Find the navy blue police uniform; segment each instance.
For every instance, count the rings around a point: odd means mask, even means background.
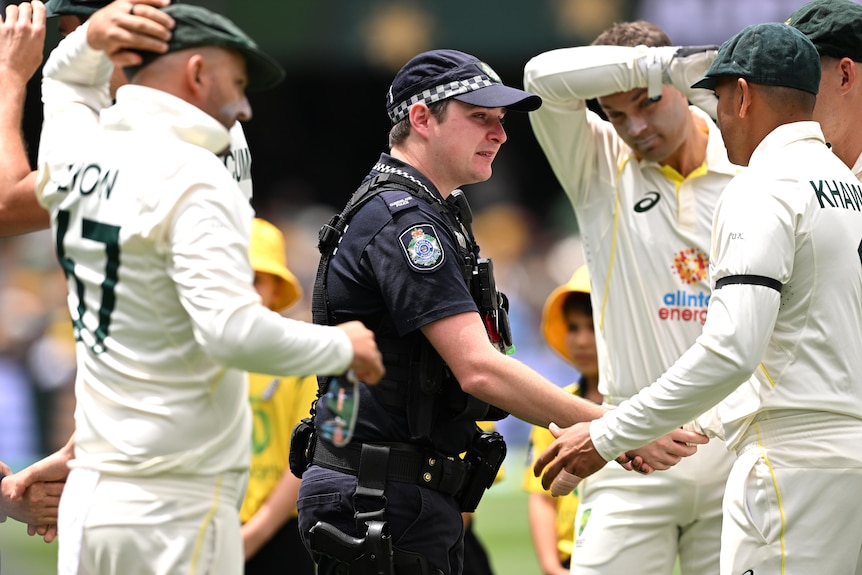
[[[387,373],[375,386],[360,385],[358,420],[349,444],[336,446],[328,440],[324,424],[334,416],[322,400],[316,403],[309,418],[295,428],[291,444],[291,470],[302,478],[298,502],[300,531],[322,574],[460,575],[463,563],[463,512],[472,512],[495,477],[507,450],[500,434],[480,430],[476,422],[500,419],[507,413],[464,392],[444,361],[420,328],[459,314],[478,312],[491,342],[500,352],[512,351],[505,297],[495,289],[491,260],[481,258],[470,227],[472,216],[461,190],[437,190],[428,177],[391,155],[383,154],[342,211],[320,229],[321,258],[312,303],[314,322],[332,325],[358,319],[373,331]],[[456,50],[435,50],[416,55],[398,71],[386,95],[386,111],[394,127],[407,121],[415,104],[431,105],[452,98],[472,106],[529,112],[541,106],[540,97],[505,85],[491,67],[473,56]],[[332,381],[320,378],[318,398]],[[407,129],[389,134],[396,140],[410,135]]]
[[[455,237],[438,207],[388,183],[384,190],[368,201],[351,221],[329,264],[326,291],[331,322],[338,323],[357,319],[373,330],[383,353],[388,379],[397,379],[392,383],[406,386],[407,371],[388,351],[388,343],[423,338],[420,327],[453,314],[479,311],[462,272],[462,238]],[[389,480],[386,484],[387,507],[384,515],[391,531],[393,545],[420,554],[443,573],[458,572],[461,562],[463,524],[459,506],[452,494],[422,486],[414,481]],[[305,538],[317,521],[325,521],[347,534],[358,535],[354,519],[353,497],[357,486],[357,476],[312,464],[304,473],[299,495],[300,531]],[[361,385],[358,417],[352,444],[370,443],[417,447],[405,414],[386,407],[387,397],[380,397],[387,383],[376,386]],[[454,458],[468,449],[476,430],[475,421],[439,421],[421,445],[423,455]],[[420,184],[434,202],[445,203],[445,208],[454,214],[459,210],[452,201],[444,201],[432,183],[416,169],[384,153],[366,179],[382,173],[396,173]],[[326,421],[331,416],[323,402],[318,402],[316,421]],[[325,573],[326,557],[320,559],[320,573]],[[318,451],[325,440],[318,437]]]

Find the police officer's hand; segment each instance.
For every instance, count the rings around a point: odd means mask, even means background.
[[[361,321],[350,321],[336,326],[345,332],[350,339],[354,352],[353,360],[350,366],[355,372],[358,378],[365,383],[373,385],[379,382],[384,373],[382,356],[376,344],[373,332],[366,328]]]

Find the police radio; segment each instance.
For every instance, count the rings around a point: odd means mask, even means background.
[[[492,260],[488,258],[479,258],[474,269],[474,280],[472,284],[473,297],[476,302],[491,343],[502,352],[509,355],[513,354],[515,350],[512,339],[508,316],[508,298],[502,293],[497,291],[494,277]]]

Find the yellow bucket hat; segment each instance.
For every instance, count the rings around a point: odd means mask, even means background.
[[[566,284],[559,286],[553,290],[546,300],[542,314],[541,330],[546,342],[562,357],[567,361],[572,362],[566,347],[565,340],[568,329],[563,313],[563,303],[567,295],[574,292],[590,294],[590,279],[586,264],[582,265],[574,273]]]
[[[300,299],[302,292],[301,284],[287,266],[284,236],[280,230],[268,221],[258,218],[253,218],[250,241],[250,262],[254,271],[271,274],[283,280],[285,287],[280,298],[275,304],[274,309],[280,310],[288,307]]]

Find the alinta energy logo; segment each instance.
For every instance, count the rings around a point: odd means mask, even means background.
[[[686,286],[695,286],[707,278],[709,260],[707,255],[696,248],[689,248],[676,253],[671,267],[683,284],[683,288],[675,291],[666,293],[663,297],[663,306],[659,308],[659,319],[667,321],[680,321],[685,322],[696,321],[702,324],[705,323],[710,294],[702,290],[686,289]]]

